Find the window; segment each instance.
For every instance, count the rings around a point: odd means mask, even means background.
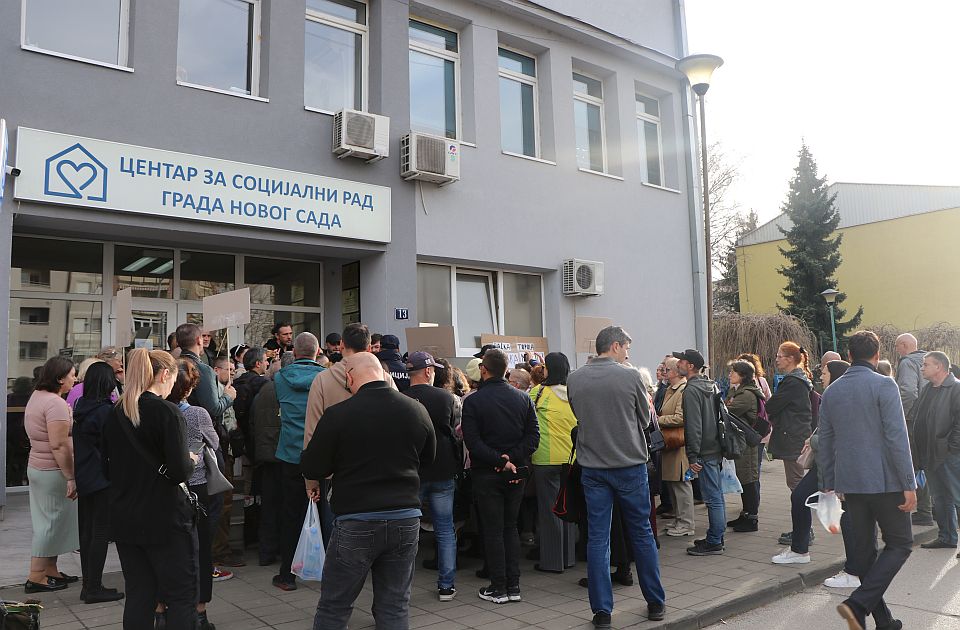
[[[25,341],[19,342],[19,356],[20,360],[43,361],[47,358],[47,342]]]
[[[182,84],[211,88],[229,93],[257,96],[259,88],[260,0],[190,0],[179,3],[179,24],[177,54],[177,81]]]
[[[133,297],[159,298],[173,298],[174,254],[172,250],[158,249],[116,245],[114,249],[114,294],[122,289],[131,288]]]
[[[129,25],[129,8],[127,0],[85,0],[81,3],[74,0],[23,0],[23,30],[20,41],[25,48],[58,53],[68,57],[118,66],[127,66],[127,41]]]
[[[640,166],[644,182],[660,186],[663,185],[662,146],[660,120],[660,105],[658,100],[636,93],[636,111],[638,135],[638,142]]]
[[[502,150],[538,158],[537,84],[535,59],[500,47],[498,51],[499,63],[501,146]]]
[[[251,290],[251,302],[255,304],[320,307],[320,286],[321,280],[320,265],[316,263],[286,260],[254,258],[249,256],[244,258],[244,281]]]
[[[543,336],[543,310],[542,279],[539,275],[501,271],[473,269],[420,262],[417,266],[418,280],[418,313],[420,322],[441,325],[454,325],[459,356],[469,356],[480,348],[480,337],[484,334],[496,334],[535,337]]]
[[[102,294],[103,244],[66,240],[57,240],[14,235],[12,244],[11,271],[11,290],[16,291],[97,294]]]
[[[304,101],[306,107],[332,113],[345,108],[365,110],[364,74],[366,66],[367,13],[365,4],[352,0],[307,0],[305,31]]]
[[[20,323],[23,325],[49,325],[50,309],[47,307],[24,307],[20,309]]]
[[[457,33],[415,20],[409,20],[410,51],[410,84],[411,126],[416,131],[454,139],[459,138],[459,53]]]
[[[574,91],[574,108],[577,164],[581,168],[606,173],[606,157],[603,124],[603,105],[602,84],[599,80],[577,73],[573,73]]]
[[[234,290],[235,284],[235,256],[200,252],[180,251],[180,298],[184,300],[201,300],[205,297]]]

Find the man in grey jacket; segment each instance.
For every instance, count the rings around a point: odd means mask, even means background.
[[[895,382],[876,372],[880,345],[877,335],[870,331],[859,331],[849,339],[848,346],[852,367],[824,392],[820,408],[819,445],[816,455],[824,490],[844,495],[854,544],[847,552],[859,567],[868,567],[861,575],[861,585],[838,608],[838,612],[848,623],[850,630],[865,630],[866,616],[872,615],[879,629],[896,630],[903,626],[893,616],[883,599],[884,593],[911,553],[913,540],[910,515],[916,505],[916,482],[903,410]],[[885,546],[878,554],[875,529],[879,526]]]
[[[677,365],[679,373],[687,378],[687,384],[683,394],[684,432],[685,447],[691,470],[698,474],[702,496],[707,508],[709,524],[705,539],[696,539],[693,545],[687,549],[687,554],[696,556],[719,555],[724,552],[723,537],[726,526],[725,504],[720,479],[722,456],[717,423],[717,411],[713,397],[716,387],[714,382],[702,374],[705,362],[701,353],[693,349],[688,349],[682,352],[674,352],[673,356],[679,360]]]
[[[617,500],[628,525],[626,535],[633,549],[639,584],[648,606],[648,619],[661,621],[665,616],[664,591],[660,578],[658,553],[649,520],[651,507],[646,464],[650,457],[645,432],[651,421],[647,394],[638,371],[621,365],[627,361],[632,339],[620,326],[610,326],[600,331],[596,341],[598,357],[568,376],[567,387],[569,401],[578,421],[577,458],[582,468],[582,478],[588,518],[588,588],[594,627],[610,628],[613,600],[610,567],[610,537],[613,501]]]
[[[897,365],[896,380],[898,387],[911,441],[911,447],[913,448],[914,431],[912,411],[927,384],[921,373],[925,352],[918,349],[918,341],[915,336],[909,333],[904,333],[897,337],[895,344],[895,349],[900,358]],[[933,525],[932,504],[928,488],[917,488],[917,510],[912,517],[912,524],[917,525]]]

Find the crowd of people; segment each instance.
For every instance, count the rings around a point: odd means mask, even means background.
[[[902,628],[883,601],[883,593],[911,552],[912,524],[938,524],[939,537],[923,547],[956,549],[960,490],[960,384],[946,354],[921,351],[911,334],[897,339],[898,366],[884,375],[876,334],[863,330],[847,339],[848,362],[828,351],[817,365],[818,387],[807,351],[792,340],[779,345],[772,385],[756,353],[731,357],[725,379],[710,378],[704,357],[695,349],[669,353],[651,374],[630,364],[631,335],[616,325],[599,331],[595,356],[576,371],[562,352],[534,355],[511,367],[506,353],[487,345],[461,369],[422,350],[401,354],[399,339],[356,323],[323,340],[280,322],[263,346],[240,345],[220,354],[197,324],[180,324],[165,350],[106,350],[76,367],[68,357],[51,357],[38,373],[23,414],[30,447],[26,464],[34,537],[26,593],[62,590],[81,578],[59,571],[57,556],[80,549],[83,602],[124,601],[124,628],[213,629],[205,611],[216,582],[244,564],[243,549],[230,549],[230,515],[234,490],[255,498],[256,518],[246,519],[243,545],[256,545],[260,566],[280,565],[271,583],[285,592],[298,589],[294,554],[310,501],[317,505],[326,554],[314,629],[345,629],[368,574],[373,577],[373,612],[378,628],[408,628],[409,599],[422,526],[431,528],[437,555],[423,564],[437,571],[437,598],[443,603],[456,598],[457,555],[469,537],[484,560],[479,598],[497,604],[521,601],[521,532],[531,537],[535,571],[562,573],[586,556],[586,586],[595,628],[610,628],[614,604],[612,582],[639,584],[651,620],[664,620],[666,608],[658,554],[660,535],[695,538],[686,553],[698,557],[724,554],[727,531],[745,535],[760,530],[760,469],[766,459],[781,459],[791,497],[792,529],[779,537],[786,550],[770,559],[775,564],[808,564],[813,533],[808,497],[835,492],[846,508],[840,523],[848,562],[826,585],[856,589],[837,609],[852,629],[863,629],[868,615],[884,630]],[[720,403],[759,438],[729,462]],[[108,542],[115,541],[123,572],[125,594],[102,584]],[[736,519],[726,520],[724,466],[735,468],[742,508]],[[580,488],[579,519],[554,514],[556,496]],[[696,523],[694,504],[706,505],[707,523]],[[877,528],[887,545],[877,550]]]

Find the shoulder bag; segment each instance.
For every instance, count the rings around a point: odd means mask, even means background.
[[[733,420],[733,416],[728,411],[719,391],[715,389],[713,395],[718,435],[722,456],[726,459],[739,459],[746,448],[746,438],[744,432]]]
[[[227,479],[220,469],[218,463],[218,459],[215,451],[207,441],[206,437],[202,436],[204,443],[202,455],[206,469],[205,473],[208,496],[212,496],[228,491],[233,492],[234,488],[232,483]]]
[[[586,515],[586,508],[581,476],[581,467],[575,460],[576,443],[575,440],[567,463],[562,465],[561,484],[552,509],[555,516],[564,522],[577,523]]]

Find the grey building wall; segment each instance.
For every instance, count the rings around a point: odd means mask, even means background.
[[[263,0],[261,90],[268,103],[176,85],[177,3],[131,0],[129,73],[23,50],[20,46],[20,1],[0,2],[0,113],[12,131],[23,126],[389,186],[392,190],[392,242],[386,245],[309,235],[197,222],[14,201],[10,182],[0,212],[0,313],[9,313],[10,236],[13,230],[62,236],[193,247],[269,256],[276,255],[324,261],[324,333],[340,328],[340,265],[360,259],[362,316],[373,328],[398,332],[417,321],[416,261],[449,262],[486,268],[540,272],[544,275],[545,332],[552,348],[575,356],[574,317],[607,315],[633,333],[635,363],[652,365],[668,350],[694,345],[697,333],[695,293],[700,263],[692,263],[691,210],[698,202],[690,160],[691,130],[686,86],[672,63],[684,50],[679,0],[607,0],[597,3],[574,0],[433,0],[409,5],[391,0],[369,0],[369,110],[391,118],[391,158],[373,164],[335,159],[330,150],[332,116],[303,110],[304,1]],[[443,188],[400,180],[398,140],[409,129],[408,16],[439,19],[460,30],[463,140],[476,145],[462,147],[462,181]],[[551,164],[503,155],[500,150],[497,43],[512,45],[538,56],[541,153]],[[571,71],[576,68],[604,76],[607,133],[611,178],[578,171],[575,163]],[[634,87],[662,98],[667,190],[642,185],[637,161]],[[593,299],[560,296],[559,263],[569,257],[604,261],[606,294]],[[395,322],[394,307],[410,308],[410,322]],[[0,364],[0,381],[5,381],[6,365]]]

